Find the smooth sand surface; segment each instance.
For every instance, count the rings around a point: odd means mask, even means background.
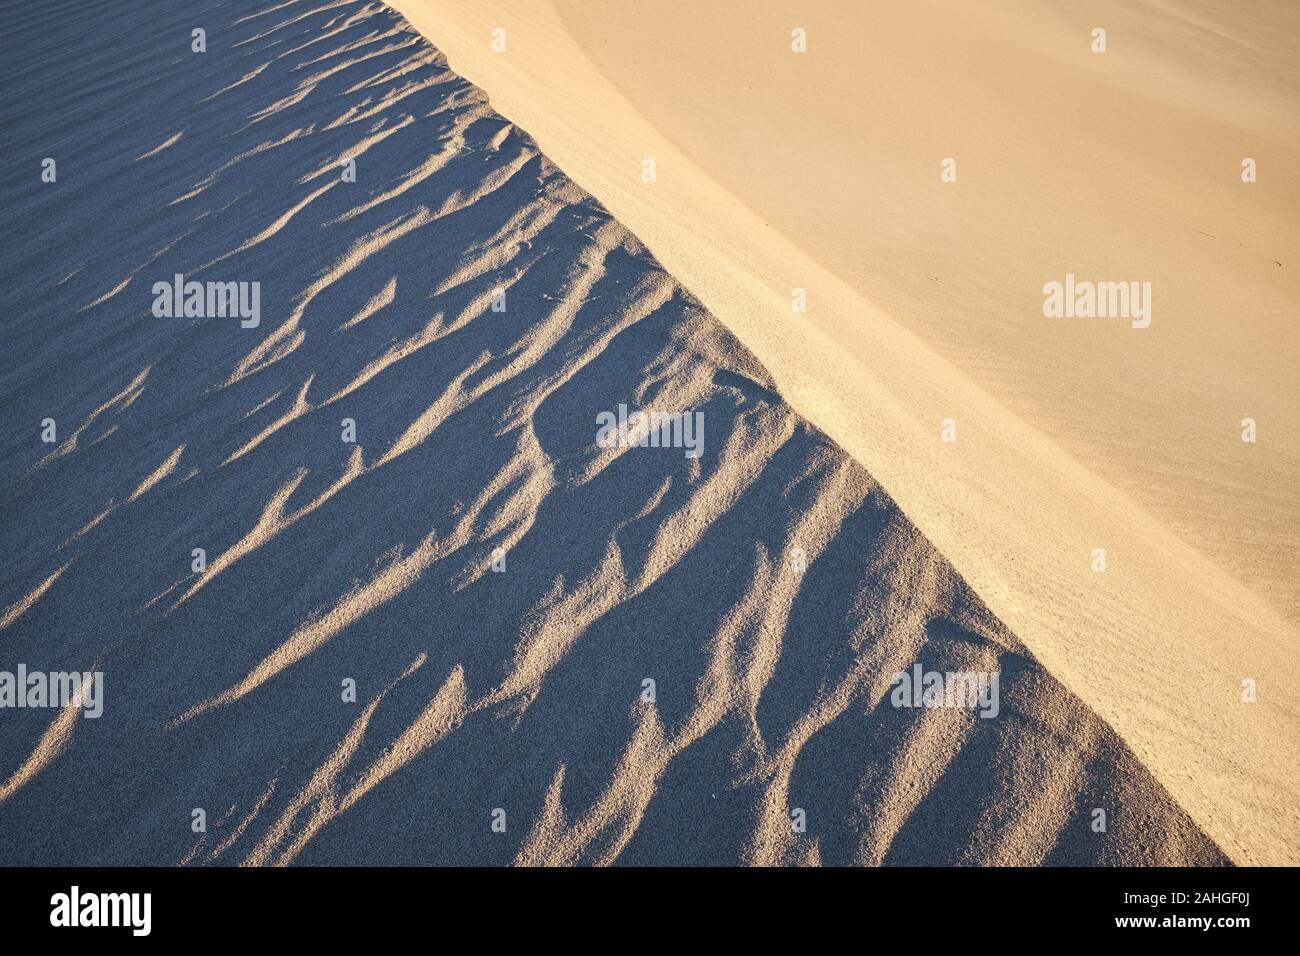
[[[997,618],[863,465],[793,410],[756,357],[619,222],[389,8],[373,2],[158,3],[8,7],[0,31],[7,92],[0,113],[13,166],[33,173],[0,181],[0,231],[7,239],[0,307],[0,512],[0,670],[103,670],[103,716],[36,708],[0,712],[0,863],[1223,863],[1228,858],[1136,753]],[[623,404],[705,412],[704,452],[597,446],[594,416]],[[890,706],[890,676],[913,666],[1001,673],[1000,713]],[[180,273],[199,281],[260,281],[261,325],[245,329],[236,318],[155,318],[152,285]],[[1244,807],[1234,852],[1284,819],[1265,801]],[[1278,790],[1276,768],[1259,767],[1261,801]],[[1267,676],[1253,720],[1273,719]],[[883,422],[902,420],[888,403],[860,411]],[[36,176],[44,156],[58,157],[57,183]],[[189,51],[193,27],[207,29],[207,53]],[[57,442],[39,441],[43,418],[56,420]],[[356,182],[339,177],[345,159],[356,160]],[[1158,701],[1187,688],[1153,686]]]
[[[1298,432],[1300,189],[1292,172],[1300,163],[1300,9],[1289,3],[744,3],[589,4],[576,0],[396,0],[395,5],[581,185],[595,194],[764,363],[782,396],[859,460],[1039,660],[1115,727],[1197,821],[1242,863],[1300,861],[1300,706]],[[1069,273],[1096,280],[1152,282],[1152,325],[1044,318],[1042,286]],[[808,315],[791,315],[791,289],[807,290]],[[808,53],[790,52],[792,27],[807,29]],[[1242,418],[1257,420],[1258,443],[1240,441]],[[1241,182],[1241,158],[1257,160],[1258,182]],[[1094,26],[1108,29],[1105,54],[1089,49]],[[940,442],[943,419],[957,420],[958,443]],[[958,160],[956,183],[940,182],[943,158]],[[1091,572],[1093,548],[1106,548],[1107,573]],[[1256,681],[1258,702],[1243,704],[1243,680]],[[505,29],[506,52],[491,49],[493,29]],[[656,162],[655,182],[642,180],[645,157]]]

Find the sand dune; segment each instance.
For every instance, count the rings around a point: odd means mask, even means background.
[[[0,184],[5,255],[0,380],[3,402],[0,669],[103,670],[103,716],[29,707],[0,716],[0,863],[1220,863],[1228,859],[1104,720],[1042,666],[863,467],[786,403],[756,357],[615,220],[386,5],[359,1],[195,4],[163,0],[143,5],[9,7],[4,16],[5,124],[17,169],[57,158],[57,182],[16,175]],[[890,675],[913,666],[1001,673],[1001,713],[890,707]],[[704,449],[600,447],[593,422],[619,405],[703,411]],[[179,274],[199,282],[260,282],[260,319],[155,317],[153,285]],[[206,29],[207,52],[190,52],[193,28]]]
[[[395,0],[395,5],[448,54],[452,67],[487,90],[496,108],[535,135],[542,150],[606,205],[755,354],[791,405],[861,462],[907,515],[1047,668],[1112,725],[1206,830],[1239,862],[1300,861],[1300,754],[1296,560],[1300,542],[1296,311],[1299,195],[1290,170],[1299,159],[1295,104],[1300,87],[1294,4],[1134,3],[747,3],[742,15],[726,4]],[[1097,280],[1149,280],[1155,290],[1152,325],[1044,318],[1042,287],[1071,273]],[[1268,438],[1242,443],[1242,418],[1268,424]],[[1089,49],[1093,27],[1109,29],[1106,53]],[[1242,156],[1258,161],[1258,182],[1242,183]],[[790,51],[794,26],[807,30],[807,53]],[[956,158],[956,182],[941,181],[943,158]],[[1242,704],[1245,680],[1262,689],[1255,704]],[[1091,571],[1095,548],[1106,550],[1106,574]],[[805,293],[807,314],[792,313],[793,290]],[[940,441],[946,419],[955,421],[957,443]],[[490,47],[493,29],[508,37],[505,54]],[[643,179],[644,159],[655,160],[655,182]]]

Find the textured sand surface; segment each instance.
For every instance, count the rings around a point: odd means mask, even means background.
[[[5,8],[6,162],[24,169],[58,156],[58,182],[10,176],[0,184],[0,227],[7,238],[1,317],[0,669],[103,670],[104,715],[31,708],[0,713],[0,863],[1217,863],[1226,859],[1112,730],[1036,661],[862,467],[785,404],[756,358],[612,218],[385,5],[362,2],[55,4]],[[917,661],[930,668],[1001,671],[1000,715],[890,707],[889,675]],[[705,452],[596,446],[594,416],[621,403],[705,412]],[[202,280],[261,281],[261,326],[245,330],[232,318],[154,318],[151,285],[176,273]],[[40,421],[57,420],[58,443],[39,443]],[[189,51],[194,26],[207,29],[207,53]],[[356,159],[357,182],[340,180],[339,162]],[[807,833],[792,833],[791,809],[806,811]],[[340,441],[342,419],[356,421],[356,444]],[[207,550],[206,572],[190,571],[195,547]],[[207,832],[191,831],[193,809],[206,810]],[[489,309],[496,288],[507,289],[507,311]],[[504,574],[490,570],[495,548],[507,549]],[[1109,815],[1105,834],[1091,828],[1097,807]]]
[[[755,354],[789,403],[857,459],[1046,667],[1114,727],[1201,825],[1241,862],[1300,862],[1300,573],[1300,403],[1297,390],[1300,235],[1300,7],[1291,2],[910,2],[694,3],[684,0],[591,4],[578,0],[395,0],[395,5],[560,166],[613,212]],[[1150,281],[1153,323],[1044,318],[1042,286],[1072,273],[1096,281]],[[1242,183],[1241,158],[1257,160],[1258,182]],[[1093,27],[1108,29],[1106,53],[1089,48]],[[1258,422],[1258,442],[1241,442],[1242,418]],[[793,27],[807,30],[807,53],[791,52]],[[792,314],[792,289],[805,290],[808,314]],[[506,30],[507,52],[491,51],[491,30]],[[955,420],[958,442],[940,442],[943,420]],[[956,158],[956,182],[941,181],[943,158]],[[1092,572],[1095,548],[1106,549],[1106,574]],[[1242,703],[1244,680],[1258,688],[1257,704]],[[641,177],[645,157],[657,165],[653,184]]]

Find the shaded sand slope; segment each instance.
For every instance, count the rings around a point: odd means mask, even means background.
[[[160,3],[7,7],[3,27],[5,166],[0,202],[6,245],[1,316],[0,669],[105,671],[104,716],[30,709],[0,711],[0,863],[1212,863],[1226,860],[1110,729],[1036,662],[854,460],[789,409],[755,359],[602,208],[563,175],[393,12],[379,3]],[[1000,715],[890,707],[889,675],[918,661],[929,668],[1002,671]],[[594,416],[618,405],[704,411],[704,453],[596,446]],[[261,281],[261,322],[152,317],[152,284],[178,273],[205,281]],[[43,156],[58,158],[58,183],[37,181]],[[39,443],[40,420],[57,420],[58,444]],[[189,52],[194,26],[207,29],[208,53]],[[789,810],[806,810],[807,833],[791,833]],[[357,183],[339,179],[342,158],[356,159]],[[1093,808],[1107,810],[1108,832],[1092,832]],[[207,811],[207,833],[191,832],[193,809]],[[356,445],[339,440],[344,418],[355,420]],[[191,550],[202,547],[208,569],[191,573]],[[506,572],[490,571],[495,548],[506,549]],[[506,312],[489,309],[496,288],[506,289]],[[489,829],[495,808],[505,811],[505,833]]]
[[[858,461],[1038,660],[1120,734],[1199,825],[1238,862],[1300,863],[1300,573],[1300,391],[1295,387],[1300,341],[1293,318],[1300,306],[1300,111],[1300,5],[1290,2],[1217,3],[1213,0],[799,1],[393,0],[393,4],[553,160],[629,229],[765,367],[781,397]],[[1042,286],[1070,273],[1089,280],[1152,281],[1153,324],[1141,330],[1124,321],[1044,318]],[[1090,51],[1090,30],[1109,28],[1108,53]],[[1241,182],[1241,157],[1259,160],[1258,183]],[[790,52],[794,25],[807,28],[807,53]],[[1244,416],[1259,423],[1257,443],[1240,441]],[[940,180],[942,158],[957,159],[957,181]],[[1106,573],[1092,572],[1095,548],[1106,550]],[[509,40],[504,54],[489,46],[496,28]],[[1258,688],[1256,704],[1242,703],[1244,680]],[[806,294],[807,313],[792,311],[793,290]],[[956,443],[940,440],[946,419],[956,424]],[[643,180],[644,159],[655,160],[655,181]]]

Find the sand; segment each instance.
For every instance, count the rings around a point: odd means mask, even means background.
[[[758,335],[738,317],[762,293],[746,246],[718,246],[702,227],[672,234],[668,199],[634,227],[589,177],[603,161],[555,139],[575,113],[535,130],[512,110],[509,82],[485,92],[453,71],[459,26],[374,2],[240,2],[198,12],[179,0],[117,9],[64,5],[6,13],[4,122],[24,176],[0,184],[0,229],[16,237],[2,276],[0,667],[104,672],[104,714],[92,719],[75,706],[0,711],[0,862],[28,864],[729,863],[1207,864],[1295,859],[1293,765],[1268,762],[1295,750],[1289,631],[1274,632],[1266,603],[1080,465],[1053,472],[1064,453],[790,242],[765,250],[810,264],[810,302],[872,308],[858,338],[834,349],[833,324],[797,326],[810,376],[796,388],[790,336]],[[1109,594],[1062,591],[1056,548],[1095,517],[1161,561],[1154,584],[1107,577]],[[914,666],[1001,674],[1000,713],[890,706],[890,675]],[[595,416],[623,405],[704,411],[704,450],[600,447]],[[156,317],[154,283],[260,281],[260,319]],[[953,462],[921,440],[922,400],[965,399]],[[684,222],[720,230],[754,215],[696,170],[702,204]],[[1045,501],[1014,494],[1055,475],[1059,527],[1028,529]],[[1228,708],[1243,661],[1261,675],[1258,704]],[[682,258],[722,278],[698,288],[665,265]],[[887,344],[891,362],[849,366],[862,342]],[[1074,628],[1089,615],[1123,628],[1085,641]],[[1029,564],[1045,583],[1011,610]],[[43,157],[58,158],[57,182],[39,181]],[[1184,670],[1231,686],[1197,691]],[[191,29],[207,30],[207,52],[191,52]],[[563,93],[537,85],[542,113]],[[1128,719],[1107,711],[1128,688]]]
[[[1299,161],[1297,12],[1292,4],[1001,4],[746,4],[743,16],[723,4],[608,4],[399,0],[395,4],[560,165],[602,201],[765,365],[784,399],[860,461],[991,608],[1058,677],[1118,730],[1200,824],[1243,862],[1296,862],[1300,826],[1296,560],[1300,539],[1296,305],[1300,304],[1300,191],[1286,171]],[[1155,300],[1152,324],[1044,319],[1042,287],[1071,273],[1095,280],[1151,281]],[[1242,443],[1242,418],[1268,424],[1268,438]],[[1242,183],[1242,156],[1274,175]],[[1250,706],[1241,702],[1244,679],[1269,689]],[[1108,27],[1107,52],[1091,52],[1092,27]],[[793,27],[807,30],[807,53],[791,53]],[[957,159],[957,182],[940,181],[943,158]],[[507,53],[492,52],[491,30],[506,30]],[[1094,548],[1106,549],[1106,574],[1092,573]],[[807,314],[792,314],[792,289],[806,294]],[[945,419],[957,423],[957,443],[940,441]],[[655,183],[641,178],[644,157],[655,159]]]

